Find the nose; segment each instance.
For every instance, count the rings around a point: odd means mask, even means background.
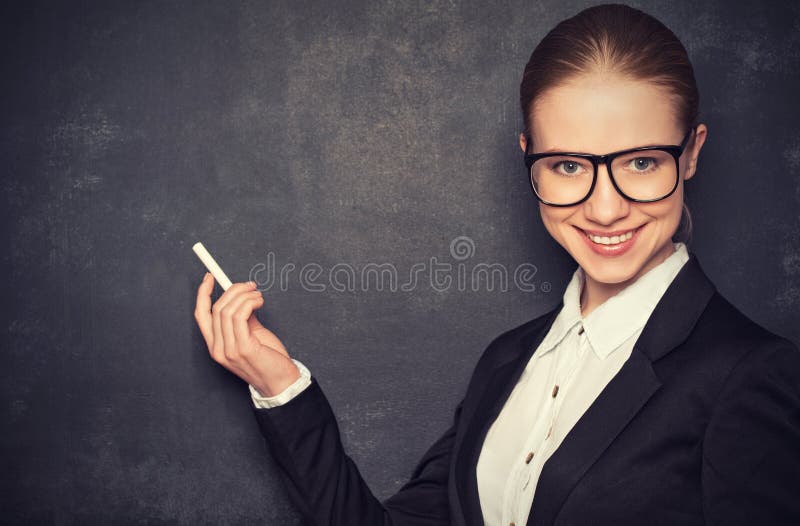
[[[614,186],[609,174],[607,165],[604,163],[598,164],[597,171],[597,178],[594,189],[589,197],[583,204],[583,210],[587,219],[602,225],[610,225],[623,217],[627,216],[630,211],[630,202],[619,193]]]

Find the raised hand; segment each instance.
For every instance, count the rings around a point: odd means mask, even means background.
[[[262,292],[257,290],[254,282],[233,283],[212,306],[211,295],[214,285],[214,277],[208,272],[198,288],[196,306],[194,315],[212,358],[227,369],[254,387],[264,396],[274,396],[293,383],[301,375],[279,338],[260,323],[254,311],[264,303]]]

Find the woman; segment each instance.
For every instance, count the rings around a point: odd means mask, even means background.
[[[336,419],[317,381],[252,314],[264,301],[253,283],[236,283],[211,306],[212,279],[208,274],[198,289],[196,318],[213,358],[250,384],[257,421],[286,480],[292,499],[311,524],[391,525],[708,524],[800,524],[800,353],[795,345],[754,323],[721,296],[679,236],[690,223],[684,200],[684,183],[694,175],[708,129],[698,121],[698,91],[685,49],[670,30],[650,16],[622,4],[591,7],[555,27],[535,49],[526,67],[520,89],[525,129],[519,140],[545,229],[579,264],[558,307],[495,338],[481,356],[450,428],[429,449],[414,470],[410,481],[384,503],[375,499],[341,445]]]

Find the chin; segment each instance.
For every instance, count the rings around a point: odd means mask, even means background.
[[[588,264],[585,266],[581,265],[586,275],[596,282],[608,284],[621,284],[631,281],[636,275],[639,267],[633,267],[629,265],[596,265]]]

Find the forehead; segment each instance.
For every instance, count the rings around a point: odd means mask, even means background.
[[[619,76],[604,74],[591,74],[577,77],[568,83],[545,91],[536,101],[533,108],[531,122],[535,152],[551,150],[603,153],[646,145],[675,144],[684,136],[677,122],[675,101],[666,89],[644,81],[627,79]]]

